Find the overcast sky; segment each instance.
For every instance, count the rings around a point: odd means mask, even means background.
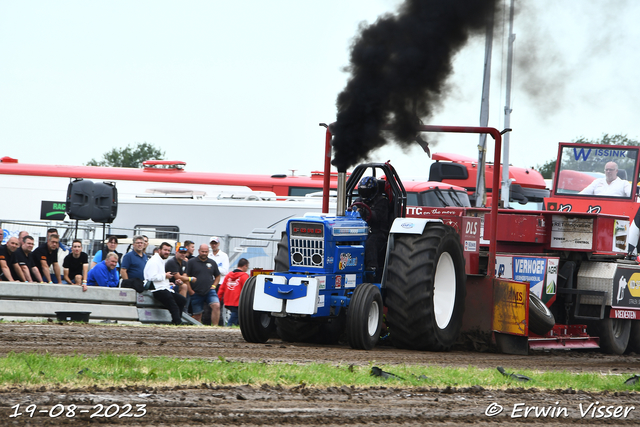
[[[18,158],[21,163],[81,165],[115,147],[148,142],[166,151],[166,158],[186,161],[188,170],[246,173],[306,173],[323,167],[324,131],[317,123],[335,121],[335,97],[345,87],[350,44],[361,22],[373,23],[380,14],[394,12],[399,0],[346,0],[75,1],[0,0],[0,155]],[[526,9],[517,1],[514,83],[512,101],[511,164],[530,168],[557,156],[557,142],[621,133],[640,140],[640,89],[638,66],[640,42],[640,2],[593,0],[528,0]],[[456,56],[449,95],[435,116],[424,123],[446,125],[479,125],[484,39],[474,39]],[[489,125],[500,129],[504,126],[506,42],[507,27],[497,26],[494,41]],[[392,146],[374,154],[373,161],[391,160],[402,176],[425,176],[429,161],[419,147],[407,154]],[[442,136],[432,151],[476,155],[477,136]]]

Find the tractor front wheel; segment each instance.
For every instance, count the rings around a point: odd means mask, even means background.
[[[347,313],[347,333],[350,346],[354,349],[359,349],[370,350],[376,345],[381,331],[383,311],[382,297],[379,289],[373,284],[366,283],[358,286],[355,290],[352,295]]]
[[[238,312],[240,329],[243,337],[247,342],[256,343],[265,343],[269,338],[273,331],[273,318],[266,312],[254,311],[253,307],[254,297],[254,292],[256,284],[256,277],[252,276],[246,281],[242,289],[239,301]]]

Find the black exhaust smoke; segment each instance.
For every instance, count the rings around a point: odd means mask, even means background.
[[[497,0],[408,0],[400,7],[398,15],[386,15],[380,18],[372,26],[362,27],[352,46],[349,69],[351,77],[346,87],[339,95],[337,101],[337,121],[332,125],[334,159],[331,163],[341,171],[367,159],[369,152],[386,144],[381,132],[383,127],[391,127],[395,141],[405,148],[415,144],[421,119],[430,117],[443,100],[446,93],[446,81],[452,70],[453,55],[464,46],[471,35],[484,34],[488,17],[495,11]]]

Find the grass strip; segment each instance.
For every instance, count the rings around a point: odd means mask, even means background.
[[[97,356],[74,355],[70,356],[56,356],[45,354],[12,352],[0,358],[0,388],[21,387],[29,388],[45,386],[66,387],[110,386],[197,386],[203,383],[218,385],[260,385],[265,384],[289,387],[301,385],[320,387],[342,386],[371,387],[380,386],[403,387],[456,387],[460,388],[478,386],[490,389],[503,389],[517,387],[543,389],[571,389],[597,392],[602,391],[640,391],[640,381],[630,386],[624,383],[631,376],[607,373],[578,373],[551,371],[518,370],[505,366],[505,370],[528,376],[532,381],[521,382],[503,375],[495,369],[482,369],[470,366],[464,368],[416,365],[400,365],[386,366],[370,362],[369,366],[319,364],[274,364],[262,362],[247,363],[220,359],[184,359],[164,357],[141,357],[134,355],[104,354]],[[398,377],[384,378],[371,376],[371,369],[374,365]]]

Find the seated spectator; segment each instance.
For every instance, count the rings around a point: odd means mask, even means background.
[[[198,321],[201,321],[204,310],[204,304],[208,304],[211,308],[212,313],[211,318],[218,319],[220,314],[220,303],[215,289],[220,281],[220,275],[217,264],[213,259],[209,258],[209,248],[207,244],[201,244],[199,250],[199,256],[188,261],[187,266],[187,275],[191,277],[188,292],[191,297],[191,301],[193,313],[193,318]]]
[[[118,287],[118,282],[116,268],[118,261],[118,256],[114,253],[107,254],[106,259],[97,265],[89,271],[87,284],[89,286]]]
[[[118,240],[116,236],[108,236],[106,247],[107,247],[106,251],[100,250],[95,254],[93,258],[90,266],[90,270],[100,263],[105,260],[108,253],[114,253],[118,256],[118,261],[116,269],[116,276],[119,282],[120,276],[119,272],[120,268],[120,261],[123,255],[116,251],[118,244]]]
[[[4,281],[8,281],[12,282],[18,280],[15,280],[11,270],[11,266],[14,262],[14,254],[16,250],[20,247],[19,241],[17,237],[10,237],[5,245],[0,245],[0,280]]]
[[[148,259],[147,255],[144,252],[145,242],[143,236],[134,236],[133,241],[133,250],[129,252],[122,257],[122,263],[120,271],[120,275],[124,280],[129,279],[137,279],[144,280],[144,269]]]
[[[188,287],[187,284],[190,280],[189,276],[186,274],[187,262],[186,258],[188,250],[185,246],[180,246],[176,252],[175,256],[167,260],[165,266],[165,271],[173,273],[173,276],[169,279],[174,285],[173,290],[187,299],[187,291]]]
[[[226,326],[238,325],[238,308],[240,295],[244,284],[249,277],[247,272],[249,268],[249,261],[242,257],[237,264],[237,268],[230,273],[226,275],[221,286],[219,288],[218,295],[224,302],[225,307],[231,312],[228,320]]]
[[[144,269],[144,278],[148,281],[153,282],[153,297],[163,304],[170,312],[173,324],[177,325],[181,324],[182,311],[186,302],[186,298],[179,294],[175,293],[169,280],[175,274],[165,270],[166,261],[171,251],[172,245],[166,242],[162,242],[158,249],[158,253],[154,254],[147,263]]]
[[[60,267],[58,261],[58,254],[59,236],[56,234],[50,234],[46,242],[33,251],[34,264],[39,271],[40,275],[45,282],[52,283],[62,283]],[[53,265],[54,275],[53,278],[50,273],[50,267]]]
[[[63,243],[61,238],[59,244],[58,250],[57,251],[58,261],[59,265],[63,265],[64,259],[70,252],[70,248]],[[49,228],[47,231],[47,241],[51,234],[56,234],[60,237],[60,234],[56,228]]]
[[[64,258],[63,265],[63,273],[64,279],[67,283],[82,286],[83,291],[87,291],[88,265],[88,255],[82,251],[82,242],[76,238],[72,243],[71,253]]]
[[[38,269],[35,265],[32,253],[35,243],[33,237],[29,235],[27,235],[22,238],[22,243],[21,247],[17,249],[14,255],[14,270],[16,274],[22,281],[29,282],[41,282],[43,281]]]

